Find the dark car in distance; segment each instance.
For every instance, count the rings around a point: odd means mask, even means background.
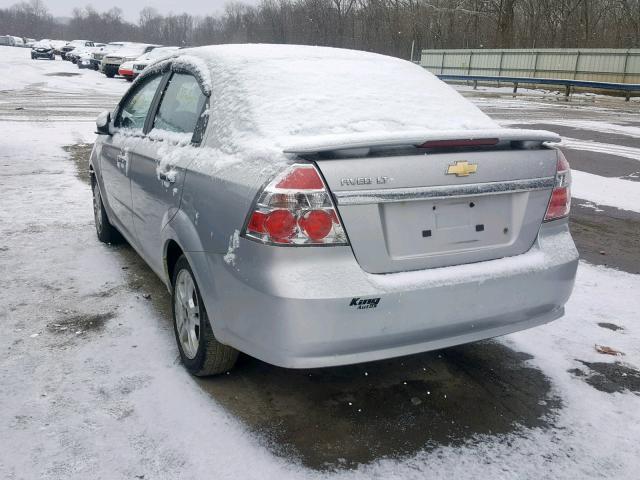
[[[42,40],[35,43],[31,50],[31,59],[38,59],[42,58],[51,60],[55,60],[55,54],[54,49],[50,42],[46,40]]]

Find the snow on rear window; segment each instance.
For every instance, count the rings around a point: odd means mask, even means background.
[[[265,143],[282,146],[292,140],[322,135],[368,132],[401,132],[409,130],[463,130],[498,128],[497,124],[451,88],[420,67],[407,61],[370,53],[321,47],[270,45],[226,45],[192,49],[189,54],[204,58],[212,72],[212,103],[214,112],[211,119],[213,132],[218,132],[210,142],[222,144],[232,141],[240,144],[261,139]]]

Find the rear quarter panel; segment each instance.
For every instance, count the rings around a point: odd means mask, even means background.
[[[209,252],[223,254],[227,252],[231,241],[236,231],[241,232],[248,214],[261,187],[281,170],[287,162],[284,158],[276,160],[243,158],[238,156],[231,156],[216,149],[204,147],[198,152],[198,157],[189,165],[185,177],[180,216],[171,223],[184,250]]]

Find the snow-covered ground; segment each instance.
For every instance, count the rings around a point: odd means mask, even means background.
[[[547,400],[560,399],[542,426],[515,426],[510,433],[488,434],[469,432],[464,443],[427,445],[408,455],[388,456],[351,469],[312,470],[274,447],[270,438],[255,433],[246,422],[189,376],[179,363],[171,326],[166,316],[166,293],[148,278],[149,274],[132,252],[99,244],[94,235],[90,189],[78,175],[77,166],[64,147],[93,141],[93,112],[108,108],[128,85],[122,80],[108,80],[95,72],[83,71],[78,77],[55,77],[50,73],[73,72],[76,67],[66,62],[31,62],[27,50],[0,47],[0,166],[0,349],[0,479],[232,478],[239,479],[399,479],[458,478],[531,479],[637,478],[640,462],[640,322],[640,276],[585,263],[580,266],[575,290],[564,318],[549,325],[511,335],[498,341],[509,349],[533,356],[526,363],[549,379],[552,387]],[[620,179],[616,181],[577,172],[574,187],[578,197],[621,208],[633,206],[640,183]],[[80,102],[83,95],[92,96],[104,86],[108,91],[101,105],[89,105],[84,113],[61,105],[43,117],[37,106],[61,94]],[[595,345],[609,346],[625,356],[610,356],[597,353]],[[477,409],[478,402],[466,399],[460,409]],[[405,372],[398,366],[396,382],[402,386]],[[487,391],[492,383],[505,381],[494,376],[487,377]],[[434,400],[426,393],[419,399],[423,406]],[[26,102],[25,110],[15,110],[17,103]],[[38,96],[20,95],[24,88]]]

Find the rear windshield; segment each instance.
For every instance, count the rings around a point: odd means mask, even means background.
[[[362,132],[406,132],[414,130],[478,129],[497,128],[496,124],[453,89],[419,66],[406,61],[384,56],[335,49],[335,57],[328,56],[326,48],[314,55],[308,50],[298,55],[284,55],[280,58],[260,58],[260,46],[256,46],[255,58],[234,60],[232,48],[225,50],[223,70],[213,76],[213,97],[219,99],[218,108],[229,109],[220,120],[221,125],[243,131],[251,131],[269,140],[275,139],[284,142],[293,138]],[[228,72],[235,76],[235,82],[228,81]],[[237,116],[238,106],[245,114]]]

